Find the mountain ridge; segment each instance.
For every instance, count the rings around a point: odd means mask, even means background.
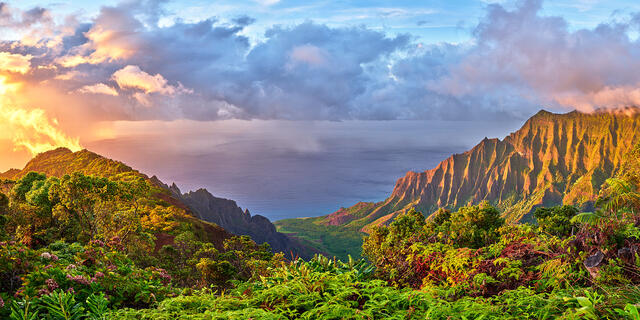
[[[598,110],[592,113],[584,113],[577,111],[559,114],[541,110],[525,122],[521,128],[502,139],[486,138],[466,152],[452,155],[433,168],[420,172],[410,171],[398,180],[390,196],[381,202],[360,203],[348,208],[343,208],[320,219],[319,224],[357,227],[366,232],[376,225],[387,224],[400,214],[414,207],[427,215],[441,207],[452,209],[486,200],[502,209],[508,222],[516,222],[528,219],[530,211],[541,205],[573,204],[586,208],[590,207],[603,181],[615,173],[624,154],[640,140],[640,113],[638,108],[627,108],[619,110]]]
[[[175,184],[168,186],[155,176],[150,177],[120,161],[110,159],[85,149],[75,152],[65,148],[57,148],[37,155],[27,163],[23,169],[10,169],[0,174],[0,178],[14,180],[18,179],[33,171],[43,173],[49,176],[61,177],[66,174],[77,172],[87,175],[94,175],[109,178],[117,178],[122,175],[131,175],[144,178],[162,190],[154,195],[172,205],[184,210],[195,220],[199,220],[207,223],[196,223],[201,229],[211,233],[212,238],[218,246],[222,247],[222,241],[232,235],[248,235],[258,243],[268,242],[276,252],[281,251],[285,253],[309,257],[318,251],[305,246],[281,233],[277,232],[275,227],[267,218],[257,215],[251,216],[248,210],[243,211],[234,201],[215,197],[204,189],[183,194]],[[208,201],[213,205],[208,206],[200,204]]]
[[[214,223],[234,234],[239,235],[248,235],[258,244],[268,242],[274,251],[301,257],[308,258],[319,251],[304,245],[282,233],[277,232],[276,228],[267,217],[259,215],[251,215],[248,209],[244,210],[233,200],[216,197],[204,188],[200,188],[195,191],[190,191],[183,194],[175,183],[169,186],[161,182],[157,177],[154,176],[150,179],[155,180],[179,199],[195,213],[197,218]]]

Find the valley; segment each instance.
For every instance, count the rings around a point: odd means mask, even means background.
[[[591,210],[603,182],[619,171],[623,155],[630,151],[640,138],[640,115],[637,109],[631,108],[614,112],[598,112],[591,114],[576,112],[557,114],[541,111],[528,120],[522,128],[503,139],[485,139],[466,153],[453,155],[434,168],[423,172],[410,172],[398,180],[391,195],[383,201],[376,203],[360,203],[319,218],[277,221],[276,226],[281,230],[295,229],[298,237],[307,237],[323,226],[344,231],[348,236],[338,236],[332,240],[344,239],[359,231],[367,234],[375,226],[389,224],[396,217],[414,208],[428,215],[440,208],[455,210],[463,206],[487,201],[502,210],[507,222],[531,221],[534,209],[539,206],[574,205],[585,210]],[[357,255],[357,251],[352,251],[348,254]]]
[[[32,1],[0,0],[0,320],[549,320],[640,320],[640,5],[633,1],[461,0],[457,1],[123,0]]]

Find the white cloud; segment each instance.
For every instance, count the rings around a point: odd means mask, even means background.
[[[91,85],[86,85],[76,91],[80,93],[91,94],[102,94],[106,95],[117,96],[119,95],[116,89],[113,88],[103,83],[97,83],[99,84]]]
[[[148,94],[151,93],[158,93],[168,95],[173,95],[177,93],[186,93],[191,91],[179,85],[175,86],[169,85],[168,82],[161,74],[151,75],[141,70],[138,66],[133,65],[129,65],[113,73],[112,78],[122,89],[136,89],[141,90]]]
[[[280,2],[282,0],[253,0],[257,3],[264,6],[271,6],[276,4]]]

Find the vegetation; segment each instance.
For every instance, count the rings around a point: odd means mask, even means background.
[[[287,234],[295,235],[296,238],[307,243],[312,247],[316,248],[330,256],[334,256],[342,260],[347,260],[349,255],[359,259],[362,243],[365,234],[357,228],[347,228],[340,226],[325,225],[317,218],[306,218],[304,219],[286,219],[275,222],[278,231]]]
[[[164,300],[156,309],[135,310],[129,309],[120,310],[112,315],[115,319],[483,319],[500,318],[509,319],[521,318],[528,319],[577,319],[602,316],[621,317],[629,316],[638,309],[630,305],[627,310],[612,308],[616,303],[614,297],[606,297],[591,290],[569,290],[550,293],[541,293],[529,288],[522,287],[489,297],[464,297],[457,299],[450,299],[445,291],[436,289],[420,290],[390,286],[384,281],[375,279],[369,266],[362,262],[337,263],[322,257],[317,257],[308,262],[298,261],[275,269],[273,275],[254,282],[246,282],[223,295],[207,292]],[[624,293],[637,297],[638,292],[632,290]]]
[[[202,231],[203,222],[196,223],[185,211],[163,200],[161,190],[139,175],[128,172],[106,178],[76,173],[58,178],[31,172],[16,181],[2,181],[9,194],[0,193],[0,318],[25,319],[99,319],[98,314],[106,315],[110,310],[124,307],[139,308],[151,307],[168,297],[177,296],[185,290],[204,288],[222,289],[232,286],[231,280],[246,280],[266,274],[268,268],[282,262],[282,255],[273,254],[268,245],[257,245],[247,237],[227,237],[220,246],[215,244]]]
[[[531,224],[507,224],[498,209],[485,202],[451,211],[440,209],[426,219],[420,211],[409,210],[388,224],[376,227],[365,237],[362,252],[365,259],[315,257],[308,261],[297,259],[288,260],[246,237],[226,237],[220,244],[211,239],[185,210],[168,202],[150,181],[134,174],[118,174],[107,178],[77,173],[56,178],[33,172],[1,184],[6,192],[0,194],[0,317],[14,319],[639,319],[640,281],[640,148],[628,154],[621,172],[604,182],[592,212],[582,212],[571,206],[536,208]],[[312,230],[327,248],[339,249],[339,233],[322,234],[321,224]],[[295,233],[296,225],[288,222],[280,225]]]

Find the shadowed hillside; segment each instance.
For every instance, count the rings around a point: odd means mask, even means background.
[[[299,256],[305,258],[309,258],[320,251],[308,246],[301,244],[298,240],[291,238],[284,234],[276,231],[276,227],[266,217],[259,215],[251,215],[248,209],[242,210],[235,201],[227,199],[215,197],[205,189],[200,189],[183,193],[174,183],[170,186],[165,185],[154,176],[151,179],[171,192],[173,196],[189,207],[198,218],[216,224],[237,235],[249,235],[257,244],[268,243],[275,252],[283,252],[288,257],[292,257]]]

